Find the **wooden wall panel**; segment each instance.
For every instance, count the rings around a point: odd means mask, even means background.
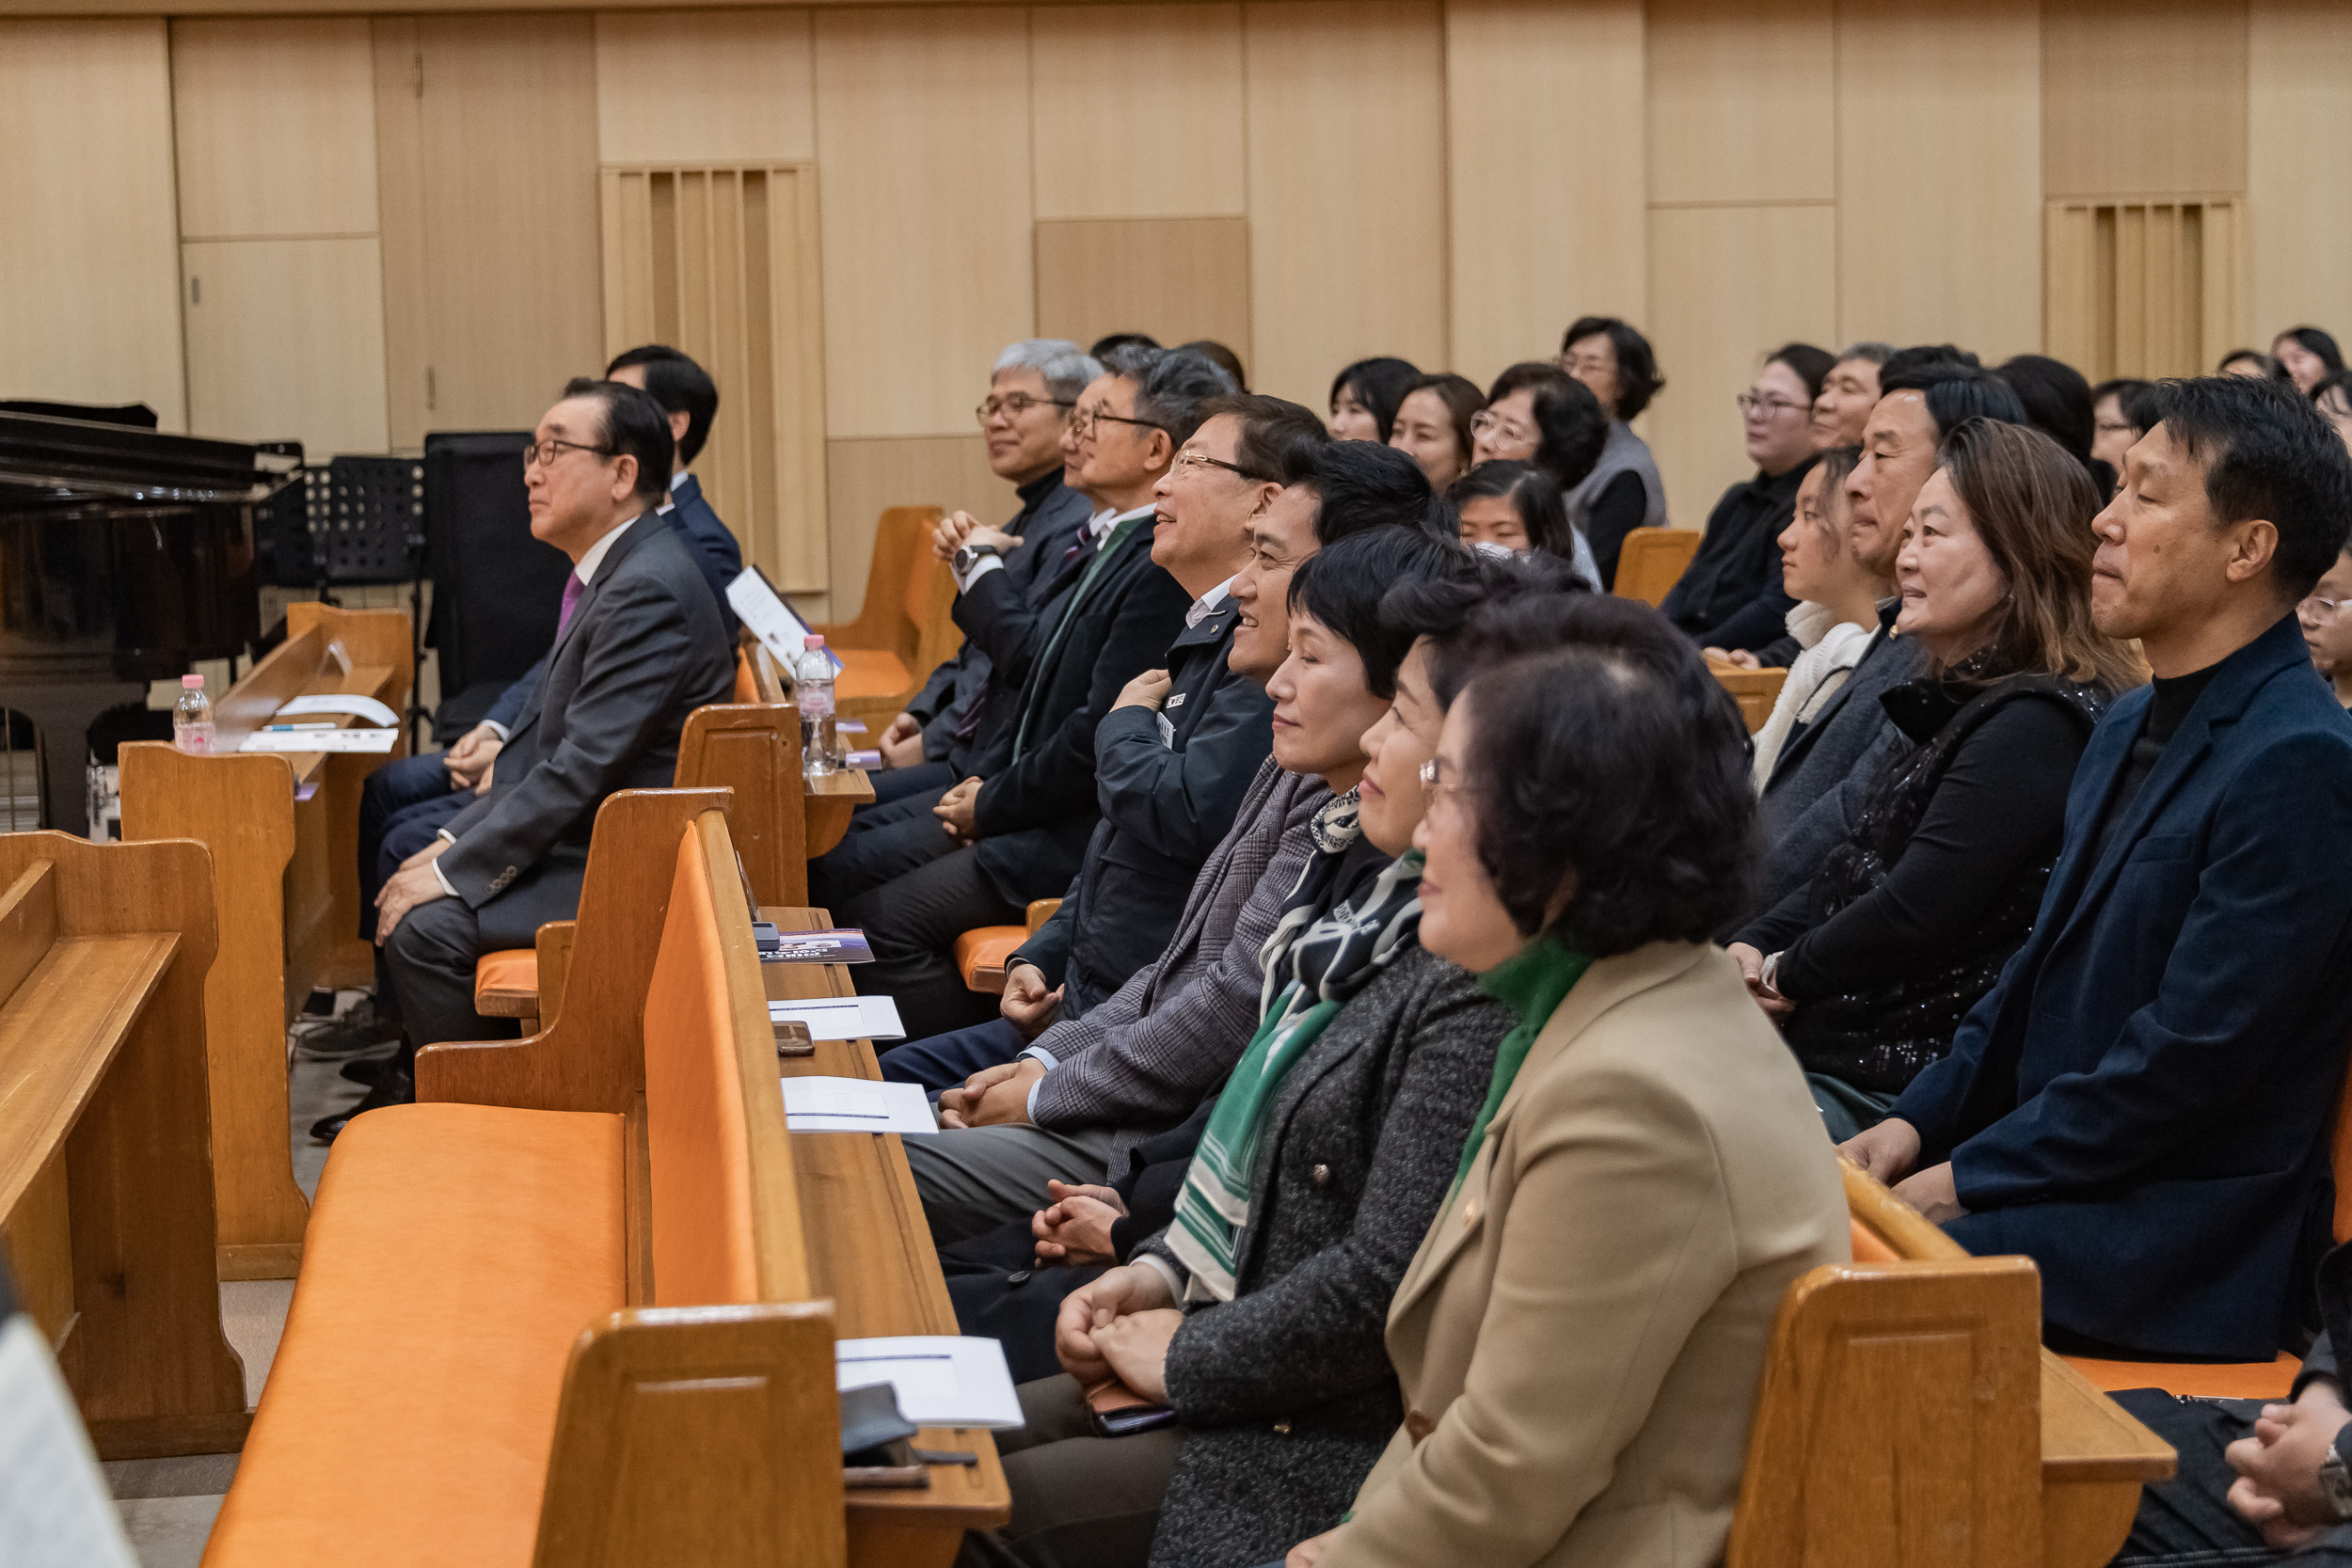
[[[1037,325],[1039,336],[1066,338],[1084,345],[1111,331],[1143,331],[1168,345],[1205,337],[1223,342],[1251,365],[1249,221],[1242,216],[1192,218],[1041,220],[1036,227]]]
[[[1445,117],[1450,254],[1450,365],[1483,385],[1512,361],[1555,356],[1562,331],[1579,314],[1597,312],[1645,320],[1643,13],[1639,0],[1455,0],[1444,9]],[[1390,197],[1408,211],[1417,196]],[[1343,361],[1335,359],[1324,372],[1324,385]],[[1414,130],[1384,142],[1400,148]],[[1322,286],[1310,271],[1301,285]]]
[[[1449,363],[1446,297],[1445,40],[1435,0],[1302,0],[1248,5],[1245,11],[1253,329],[1252,388],[1322,409],[1333,373],[1360,356],[1395,354],[1430,369]]]
[[[1037,216],[1041,219],[1170,217],[1245,213],[1243,26],[1238,4],[1038,7],[1031,9],[1029,71]]]
[[[2043,182],[2049,197],[2082,197],[2236,195],[2244,190],[2247,172],[2248,24],[2244,0],[2047,0],[2043,14]]]
[[[826,10],[815,19],[815,70],[824,265],[828,433],[833,437],[977,432],[970,412],[988,368],[1007,343],[1034,335],[1026,16],[1017,8]]]
[[[377,25],[375,43],[390,426],[395,447],[416,447],[426,431],[529,428],[572,375],[602,369],[595,27],[588,13],[523,16],[392,19]]]
[[[600,158],[603,163],[665,165],[793,163],[815,158],[814,98],[808,11],[762,10],[644,13],[599,12],[596,18],[596,93]]]
[[[2352,8],[2336,0],[2252,0],[2249,14],[2248,113],[2249,332],[2264,348],[2280,330],[2306,323],[2325,325],[2341,335],[2352,327],[2352,202],[2344,199],[2352,185]]]
[[[1789,341],[1808,341],[1835,350],[1836,309],[1834,213],[1825,206],[1669,207],[1650,214],[1652,336],[1672,387],[1648,415],[1649,437],[1667,486],[1671,522],[1686,529],[1701,527],[1723,489],[1755,472],[1744,454],[1741,420],[1733,400],[1755,377],[1762,354]]]
[[[977,430],[969,436],[830,440],[828,444],[827,490],[830,522],[831,601],[829,610],[801,601],[817,618],[855,616],[863,601],[877,520],[883,508],[898,505],[936,504],[950,510],[961,508],[988,522],[1001,523],[1018,510],[1018,495],[988,468],[984,441]],[[975,404],[986,391],[986,362],[962,378],[943,377]]]
[[[1897,0],[1842,0],[1839,12],[1838,338],[1904,342],[1955,341],[1993,361],[2037,347],[2041,340],[2040,215],[2040,23],[2036,0],[1963,0],[1929,8]]]
[[[185,238],[375,234],[378,221],[375,135],[369,24],[363,19],[175,21],[171,40],[181,234]]]
[[[144,402],[155,409],[166,431],[186,428],[175,213],[171,88],[165,23],[151,18],[93,21],[25,21],[0,25],[0,396],[107,404]]]
[[[388,449],[380,257],[374,237],[211,241],[184,245],[190,428],[194,434],[253,440],[298,438],[313,463],[339,452],[379,453]]]
[[[1650,0],[1646,15],[1648,197],[1652,202],[1745,202],[1836,198],[1836,40],[1829,0]]]

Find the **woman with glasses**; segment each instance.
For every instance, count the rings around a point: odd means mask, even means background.
[[[2318,673],[2330,680],[2337,701],[2352,710],[2352,545],[2348,546],[2298,606],[2298,619]]]
[[[1531,361],[1507,367],[1489,389],[1487,406],[1471,419],[1473,466],[1498,461],[1528,462],[1548,471],[1565,498],[1590,478],[1607,447],[1610,420],[1594,392],[1553,364]],[[1598,564],[1585,541],[1579,565],[1596,584],[1601,579]]]
[[[1434,748],[1440,718],[1411,619],[1382,613],[1389,595],[1445,594],[1454,622],[1520,568],[1481,565],[1415,530],[1378,528],[1340,540],[1301,563],[1288,592],[1290,658],[1274,676],[1276,759],[1289,771],[1318,771],[1336,792],[1315,817],[1316,846],[1264,950],[1261,1023],[1211,1108],[1167,1227],[1117,1266],[1063,1298],[1055,1338],[1064,1374],[1021,1386],[1026,1428],[1004,1441],[1013,1518],[1003,1531],[967,1536],[963,1563],[1228,1568],[1263,1560],[1342,1512],[1402,1414],[1380,1340],[1387,1302],[1449,1182],[1509,1021],[1459,970],[1422,951],[1416,941],[1418,858],[1408,852],[1424,800],[1419,770]],[[1120,1388],[1171,1409],[1182,1424],[1116,1438],[1090,1434],[1086,1396]]]
[[[1810,412],[1836,358],[1817,346],[1802,342],[1784,345],[1767,357],[1749,389],[1735,399],[1742,420],[1746,455],[1757,469],[1753,479],[1730,485],[1710,515],[1699,548],[1661,607],[1667,618],[1712,652],[1753,651],[1780,638],[1794,600],[1783,588],[1778,539],[1792,517],[1797,490],[1815,458]]]
[[[1590,545],[1604,591],[1612,587],[1624,537],[1637,527],[1666,527],[1668,520],[1664,489],[1650,449],[1627,422],[1641,415],[1665,385],[1648,340],[1629,324],[1613,317],[1580,317],[1563,334],[1559,367],[1590,388],[1610,419],[1606,444],[1591,473],[1568,489],[1564,499],[1570,521]]]
[[[1740,906],[1757,842],[1744,726],[1693,647],[1644,605],[1576,594],[1549,607],[1511,606],[1496,621],[1544,619],[1548,650],[1479,670],[1450,705],[1436,751],[1431,800],[1419,831],[1422,945],[1468,970],[1515,1015],[1441,1206],[1388,1309],[1386,1342],[1406,1413],[1343,1522],[1289,1553],[1291,1568],[1464,1568],[1502,1563],[1592,1568],[1719,1560],[1731,1523],[1772,1324],[1787,1287],[1809,1269],[1849,1258],[1847,1206],[1801,1076],[1710,936]],[[1441,695],[1454,682],[1442,659],[1432,682]]]

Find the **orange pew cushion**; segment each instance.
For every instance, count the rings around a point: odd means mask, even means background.
[[[626,1304],[623,1118],[610,1114],[540,1112],[448,1102],[377,1109],[352,1120],[333,1148],[305,1236],[305,1258],[285,1327],[233,1484],[203,1557],[208,1568],[268,1568],[330,1560],[347,1568],[426,1564],[441,1568],[529,1568],[566,1358],[584,1326]]]
[[[845,665],[835,679],[835,700],[888,696],[909,691],[916,684],[898,656],[884,649],[839,648],[834,650]]]
[[[1008,925],[978,927],[967,930],[958,936],[954,949],[955,964],[969,989],[987,990],[1000,988],[981,986],[976,978],[978,970],[984,967],[1001,971],[1005,963],[1029,935],[1026,927]]]
[[[2066,1355],[2063,1359],[2095,1386],[2106,1392],[2154,1386],[2175,1395],[2246,1399],[2286,1400],[2302,1363],[2299,1357],[2282,1353],[2273,1363],[2174,1363],[2108,1360]]]
[[[475,1011],[487,1016],[536,1016],[538,981],[535,949],[527,948],[488,952],[478,959],[474,984]]]

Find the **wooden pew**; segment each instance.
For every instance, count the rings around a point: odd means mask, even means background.
[[[856,621],[812,626],[845,663],[835,689],[841,717],[887,721],[917,692],[937,664],[953,654],[962,639],[950,615],[956,592],[948,568],[933,555],[930,535],[945,513],[936,505],[885,508],[877,526],[863,607]]]
[[[708,803],[675,838],[653,831],[617,842],[630,924],[660,929],[650,985],[626,997],[583,964],[571,1008],[531,1039],[428,1047],[418,1056],[419,1102],[357,1117],[335,1145],[321,1187],[310,1246],[254,1429],[205,1557],[210,1568],[279,1568],[355,1540],[373,1561],[530,1562],[543,1568],[637,1563],[834,1568],[846,1559],[831,1310],[811,1291],[794,1143],[787,1132],[751,920],[722,811]],[[643,803],[627,793],[607,803],[598,827],[632,818]],[[644,808],[660,817],[682,803],[675,795]]]
[[[1786,669],[1771,668],[1748,671],[1710,661],[1708,668],[1720,685],[1734,697],[1750,735],[1757,734],[1769,721],[1788,673]]]
[[[837,1333],[844,1338],[957,1334],[958,1327],[900,1140],[897,1134],[814,1133],[793,1137],[813,1291],[833,1300]],[[1001,1525],[1009,1515],[1009,1496],[993,1439],[985,1431],[927,1428],[914,1440],[918,1446],[977,1452],[977,1466],[930,1466],[929,1487],[917,1490],[852,1490],[849,1496],[850,1560],[858,1568],[943,1568],[953,1560],[963,1529]],[[767,998],[799,1000],[853,994],[847,965],[767,964],[762,967]],[[817,1041],[814,1055],[781,1059],[781,1075],[881,1078],[871,1041]],[[770,907],[762,914],[784,931],[824,928],[833,923],[824,910]]]
[[[810,859],[834,848],[846,834],[852,810],[875,799],[870,778],[864,770],[845,768],[833,774],[803,781],[803,851]],[[751,676],[757,702],[764,704],[788,704],[792,701],[789,679],[764,647],[755,643],[750,654]],[[872,738],[878,738],[881,725],[868,719]],[[881,719],[884,724],[899,710],[896,705]],[[852,716],[843,707],[842,717]]]
[[[133,1458],[235,1449],[247,1428],[242,1364],[222,1334],[215,1271],[215,1200],[207,1115],[204,984],[217,943],[209,857],[201,845],[183,841],[102,847],[58,832],[0,835],[0,1229],[24,1302],[49,1338],[102,1458]]]
[[[1704,534],[1702,530],[1669,528],[1640,528],[1628,532],[1623,542],[1613,586],[1613,595],[1641,600],[1654,607],[1660,606],[1696,552]]]
[[[1814,1269],[1788,1290],[1774,1329],[1725,1568],[1875,1568],[1897,1562],[1911,1568],[2095,1568],[2107,1562],[2127,1536],[2143,1483],[2173,1474],[2173,1450],[2040,1345],[2039,1274],[2027,1258],[1974,1258],[1858,1168],[1841,1162],[1853,1232],[1855,1262]]]
[[[371,696],[405,715],[413,677],[410,623],[405,613],[297,603],[288,607],[288,639],[215,702],[218,752],[211,756],[187,756],[165,742],[127,743],[119,753],[123,831],[126,840],[193,837],[211,848],[220,951],[205,988],[221,1278],[291,1277],[299,1260],[308,1205],[293,1175],[285,1054],[287,1027],[315,986],[357,987],[373,980],[373,946],[360,936],[357,811],[361,784],[387,755],[238,752],[244,738],[295,695],[331,693]]]

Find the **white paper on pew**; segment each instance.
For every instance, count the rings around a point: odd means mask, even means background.
[[[802,656],[809,628],[756,565],[745,567],[727,586],[726,598],[739,618],[782,664],[784,678],[791,680],[794,661]],[[837,675],[845,666],[838,654],[828,645],[826,655]]]
[[[898,1040],[907,1037],[894,1000],[884,996],[855,996],[769,1003],[771,1022],[802,1022],[808,1026],[813,1040]]]
[[[841,1390],[888,1382],[896,1392],[900,1414],[917,1425],[1009,1429],[1025,1424],[1000,1341],[991,1338],[946,1337],[900,1337],[836,1341],[836,1386]]]
[[[827,1076],[786,1077],[781,1080],[788,1130],[795,1132],[852,1132],[874,1133],[928,1134],[937,1132],[936,1121],[922,1085]]]
[[[362,695],[323,693],[294,697],[277,710],[277,718],[288,718],[324,714],[350,714],[363,718],[379,727],[398,724],[398,716],[389,707],[374,698]]]
[[[0,1560],[16,1568],[134,1568],[135,1560],[85,1430],[31,1317],[19,1312],[0,1323]]]
[[[321,729],[294,731],[258,730],[248,735],[239,747],[240,752],[296,753],[324,752],[389,753],[400,734],[396,729]]]

